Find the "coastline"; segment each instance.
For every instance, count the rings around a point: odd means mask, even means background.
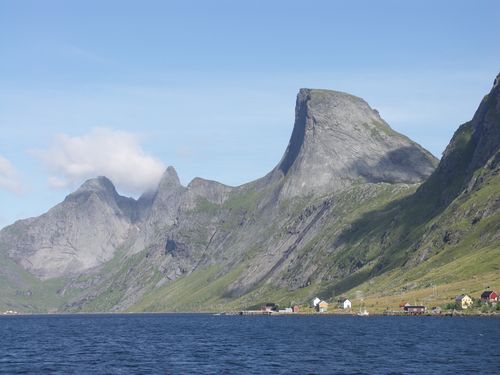
[[[34,316],[57,317],[84,316],[145,316],[150,315],[154,316],[167,315],[201,315],[224,316],[231,316],[254,317],[258,316],[279,317],[355,317],[360,318],[383,317],[457,317],[461,318],[474,317],[485,317],[500,318],[500,312],[484,313],[480,312],[476,313],[448,312],[437,314],[428,313],[415,315],[409,314],[396,314],[372,313],[368,316],[360,316],[355,313],[333,312],[326,312],[322,313],[312,312],[283,313],[275,312],[272,313],[260,312],[245,313],[244,311],[223,311],[219,312],[207,311],[173,311],[151,312],[54,312],[46,313],[42,312],[30,313],[0,314],[0,318],[5,317],[23,317]]]

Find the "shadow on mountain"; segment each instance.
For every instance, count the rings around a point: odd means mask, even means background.
[[[296,110],[296,116],[294,128],[284,158],[280,164],[279,169],[286,175],[291,167],[294,163],[298,156],[303,145],[305,137],[305,132],[307,113],[307,105],[301,101],[297,97]]]
[[[330,296],[345,292],[361,284],[369,279],[398,267],[403,267],[411,255],[412,250],[416,250],[419,239],[425,230],[428,222],[443,212],[446,206],[435,206],[416,193],[414,195],[392,202],[382,208],[368,212],[351,224],[349,228],[343,231],[335,242],[333,246],[338,249],[340,255],[351,263],[348,267],[352,273],[338,282],[328,286],[322,291],[323,295]],[[368,248],[378,247],[378,254],[375,260],[376,264],[371,270],[361,269],[372,259],[367,259]]]
[[[345,170],[350,171],[355,171],[368,182],[373,183],[385,182],[392,183],[417,183],[426,179],[432,174],[436,166],[437,162],[431,154],[424,153],[419,146],[414,144],[405,146],[389,152],[374,165],[370,165],[366,160],[362,159],[356,161]]]

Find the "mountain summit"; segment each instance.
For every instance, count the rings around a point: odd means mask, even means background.
[[[431,174],[438,162],[430,153],[406,137],[396,132],[382,119],[377,111],[373,109],[362,99],[352,95],[335,91],[312,89],[301,89],[297,95],[294,128],[287,150],[277,168],[287,177],[283,193],[288,197],[323,194],[341,190],[356,182],[420,183]]]

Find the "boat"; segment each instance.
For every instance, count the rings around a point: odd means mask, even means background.
[[[360,306],[360,309],[358,313],[356,314],[359,316],[369,316],[369,312],[365,309],[367,308],[363,308],[363,309],[362,311]]]

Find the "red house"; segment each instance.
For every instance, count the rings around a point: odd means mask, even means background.
[[[484,302],[494,302],[498,301],[498,295],[496,292],[492,291],[484,291],[481,295],[481,301]]]

